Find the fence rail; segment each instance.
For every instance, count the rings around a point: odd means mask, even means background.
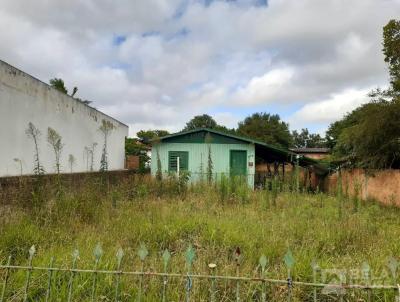
[[[97,245],[94,250],[94,262],[93,269],[81,269],[76,266],[79,258],[79,253],[76,249],[72,254],[72,265],[66,268],[54,266],[54,257],[51,258],[49,266],[36,266],[32,264],[36,251],[34,245],[29,249],[28,265],[13,265],[11,255],[6,264],[0,264],[0,272],[3,276],[0,302],[15,300],[18,295],[22,296],[21,301],[51,301],[55,299],[54,295],[56,291],[52,289],[54,281],[54,274],[58,272],[69,274],[67,280],[66,301],[73,301],[73,299],[82,299],[73,292],[77,285],[75,280],[79,274],[91,274],[90,301],[98,301],[97,294],[99,275],[112,275],[114,283],[113,288],[108,294],[115,301],[121,301],[121,276],[134,276],[139,282],[135,292],[135,301],[146,301],[145,282],[145,277],[158,277],[162,280],[160,288],[159,301],[168,301],[167,289],[171,278],[181,278],[185,284],[181,290],[185,302],[196,301],[192,294],[192,290],[196,281],[201,279],[209,281],[208,296],[207,300],[212,302],[219,301],[217,286],[218,282],[225,281],[233,282],[234,298],[228,301],[273,301],[269,296],[268,286],[279,285],[286,288],[285,301],[293,301],[293,288],[298,287],[311,287],[312,291],[309,301],[318,301],[327,295],[336,296],[336,300],[345,301],[346,294],[345,290],[363,290],[366,294],[365,300],[353,300],[357,301],[375,301],[372,295],[372,290],[391,291],[393,295],[392,301],[400,301],[400,285],[396,284],[396,274],[398,263],[394,258],[389,259],[388,268],[392,275],[393,285],[377,284],[371,284],[371,272],[368,264],[364,263],[361,270],[364,284],[332,283],[318,282],[317,274],[321,269],[314,260],[311,266],[313,271],[312,282],[295,280],[292,275],[295,259],[289,249],[283,259],[287,270],[287,279],[276,279],[267,277],[268,261],[264,254],[260,257],[256,271],[259,276],[253,277],[240,275],[240,268],[242,260],[241,250],[237,248],[233,257],[236,269],[236,276],[230,275],[220,275],[216,273],[217,265],[213,263],[208,264],[209,274],[197,274],[192,272],[193,264],[196,258],[196,250],[190,245],[185,253],[186,273],[169,272],[171,254],[167,249],[161,256],[164,268],[164,272],[146,271],[143,266],[149,253],[145,245],[141,245],[137,252],[141,265],[141,269],[137,271],[125,271],[121,269],[121,265],[124,253],[120,247],[116,254],[115,270],[98,269],[103,252],[101,246]],[[46,290],[42,292],[42,296],[30,297],[30,291],[33,283],[32,276],[34,272],[45,272],[39,276],[44,278]],[[244,282],[255,283],[259,286],[259,296],[250,300],[242,300],[242,286]],[[11,275],[17,272],[25,272],[25,278],[19,291],[9,290]]]

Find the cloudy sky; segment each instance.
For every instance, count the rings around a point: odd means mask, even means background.
[[[73,86],[80,88],[77,96],[93,101],[93,106],[130,125],[131,136],[141,129],[161,128],[171,131],[180,130],[193,115],[207,113],[226,126],[233,127],[246,116],[256,111],[277,113],[290,124],[291,130],[306,127],[322,134],[329,124],[368,99],[366,95],[370,89],[386,86],[388,76],[381,51],[382,28],[389,20],[400,16],[400,0],[168,0],[0,0],[0,59],[5,61],[47,82],[52,77],[62,77],[71,91]]]

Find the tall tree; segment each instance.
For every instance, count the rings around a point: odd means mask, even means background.
[[[339,137],[343,131],[345,129],[353,126],[357,124],[360,120],[363,114],[364,114],[365,106],[361,106],[351,111],[353,112],[348,113],[340,120],[331,123],[326,132],[326,143],[328,147],[333,148],[335,147],[338,141]]]
[[[217,128],[218,124],[217,123],[210,115],[204,114],[202,115],[198,115],[194,117],[188,122],[187,122],[185,127],[184,127],[183,131],[187,131],[196,129],[197,128],[206,128],[213,129]]]
[[[65,94],[68,94],[68,91],[63,80],[60,78],[54,78],[50,80],[50,84],[52,87]]]
[[[383,28],[383,52],[389,68],[390,82],[390,88],[386,90],[382,90],[378,89],[370,93],[371,102],[363,105],[349,113],[341,120],[331,124],[327,132],[327,136],[328,142],[334,146],[334,157],[344,160],[349,164],[366,168],[400,168],[400,58],[400,21],[392,20]]]
[[[391,20],[383,27],[383,52],[385,57],[385,61],[388,65],[390,78],[391,87],[393,91],[396,95],[400,95],[400,20]]]
[[[141,130],[136,134],[139,140],[143,143],[148,143],[150,140],[168,135],[169,135],[169,132],[165,130]]]
[[[295,131],[297,130],[292,131],[293,143],[293,147],[298,148],[302,148],[309,147],[307,148],[325,147],[326,145],[325,139],[323,138],[318,134],[310,133],[308,129],[307,128],[303,128],[300,132]]]
[[[390,101],[383,99],[373,100],[373,102],[363,105],[357,111],[363,113],[358,116],[356,123],[343,129],[338,138],[334,151],[335,158],[345,158],[349,164],[365,168],[400,168],[400,98],[398,97]]]
[[[288,124],[281,120],[279,115],[273,115],[266,113],[254,113],[243,121],[238,124],[238,128],[237,130],[238,134],[244,135],[267,143],[275,145],[280,147],[287,148],[292,144],[292,137],[290,133]]]

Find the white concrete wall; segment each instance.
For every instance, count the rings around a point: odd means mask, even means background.
[[[52,88],[46,84],[19,70],[5,63],[0,60],[0,176],[20,175],[20,165],[13,159],[21,159],[23,167],[23,174],[32,174],[34,161],[34,144],[25,132],[30,121],[41,131],[39,150],[40,160],[45,169],[46,173],[55,173],[55,167],[54,153],[47,141],[47,131],[49,126],[54,129],[62,136],[62,140],[65,145],[61,157],[61,168],[64,173],[70,172],[68,160],[69,153],[75,156],[76,162],[73,168],[73,172],[82,172],[87,171],[87,163],[85,147],[97,143],[94,155],[94,172],[100,169],[101,151],[104,139],[102,134],[99,130],[103,119],[111,122],[115,127],[108,138],[108,158],[109,170],[118,170],[124,168],[125,154],[125,138],[128,134],[128,127],[114,119]]]

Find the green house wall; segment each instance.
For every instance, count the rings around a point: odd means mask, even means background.
[[[220,178],[222,174],[229,176],[230,172],[230,150],[242,150],[247,151],[247,179],[249,186],[253,188],[254,184],[255,162],[255,148],[254,144],[246,143],[223,143],[220,141],[208,144],[199,142],[161,142],[153,145],[152,149],[151,172],[153,176],[156,174],[157,168],[157,150],[159,155],[161,163],[161,169],[164,175],[168,175],[168,151],[187,151],[189,156],[188,169],[191,174],[191,181],[196,181],[200,179],[200,167],[202,163],[204,173],[206,172],[208,159],[208,148],[211,147],[211,156],[213,164],[213,170],[214,178]]]

